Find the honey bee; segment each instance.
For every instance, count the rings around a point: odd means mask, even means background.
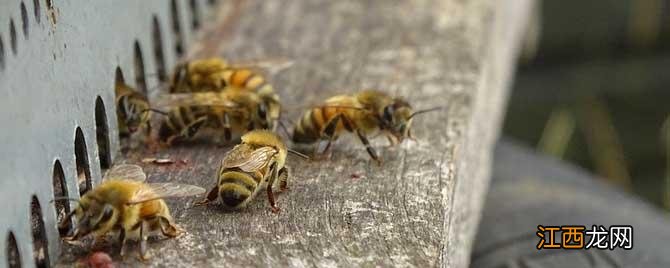
[[[171,238],[177,237],[183,230],[175,224],[169,210],[163,198],[185,197],[203,194],[205,189],[191,185],[172,183],[145,183],[146,176],[141,167],[134,165],[116,165],[106,173],[103,181],[100,185],[88,192],[79,199],[77,207],[64,218],[58,226],[65,229],[70,219],[73,215],[76,221],[73,235],[63,238],[68,241],[77,241],[90,234],[94,235],[96,240],[104,238],[107,233],[118,231],[121,247],[119,253],[123,256],[127,238],[140,239],[140,258],[144,260],[148,258],[146,249],[147,237],[151,234],[159,232],[164,235]]]
[[[371,158],[381,164],[381,160],[367,138],[369,135],[379,132],[387,137],[391,146],[401,143],[406,138],[413,139],[410,129],[413,117],[419,114],[439,109],[435,108],[414,112],[410,104],[401,98],[394,98],[382,92],[373,90],[365,90],[353,95],[338,95],[327,99],[323,105],[312,108],[304,112],[301,118],[295,126],[292,137],[293,141],[297,143],[313,143],[323,140],[327,140],[327,144],[322,153],[326,153],[330,150],[332,142],[336,140],[343,131],[354,132],[364,145]]]
[[[210,92],[170,94],[163,97],[171,108],[160,125],[158,132],[158,139],[168,145],[180,140],[190,140],[202,129],[210,129],[222,134],[225,141],[230,141],[233,133],[243,133],[254,129],[269,128],[268,108],[255,93],[236,89],[231,89],[220,92]]]
[[[128,136],[140,129],[144,127],[148,134],[151,128],[150,121],[150,113],[151,109],[146,96],[122,82],[118,82],[115,87],[116,99],[115,98],[119,133],[124,136]]]
[[[221,91],[225,89],[237,89],[250,91],[258,94],[268,108],[270,120],[270,128],[274,130],[277,127],[281,109],[280,99],[273,87],[261,73],[257,70],[258,66],[269,65],[273,65],[275,71],[285,68],[291,65],[289,61],[277,63],[265,63],[261,62],[244,64],[241,63],[232,65],[227,64],[225,60],[217,57],[212,58],[196,60],[178,65],[171,78],[170,93],[196,92],[215,91]]]
[[[221,73],[229,67],[225,60],[217,57],[197,60],[178,64],[173,73],[171,79],[169,91],[171,93],[202,92],[200,91],[218,91],[225,87],[226,84],[221,75]]]
[[[255,130],[245,134],[241,138],[242,142],[227,153],[222,162],[218,172],[217,183],[208,193],[203,201],[196,203],[196,205],[202,205],[215,201],[218,197],[227,209],[236,209],[245,207],[264,187],[266,191],[268,200],[273,213],[278,213],[280,209],[276,205],[273,192],[273,188],[278,181],[281,192],[287,189],[287,180],[289,173],[289,168],[285,165],[288,152],[295,153],[302,157],[307,157],[288,149],[279,136],[267,130]]]

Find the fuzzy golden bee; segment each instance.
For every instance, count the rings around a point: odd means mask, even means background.
[[[392,146],[402,142],[406,138],[412,138],[411,127],[413,117],[419,114],[438,109],[436,108],[414,112],[410,104],[401,98],[394,98],[383,92],[374,90],[364,90],[352,95],[339,95],[329,98],[323,104],[306,110],[295,126],[292,137],[292,142],[311,144],[325,139],[327,143],[323,153],[329,152],[332,143],[345,131],[355,133],[364,145],[371,158],[381,164],[381,159],[369,142],[368,137],[378,132],[386,136]]]
[[[261,73],[256,66],[262,66],[263,62],[255,63],[228,65],[225,60],[216,57],[205,59],[195,60],[178,65],[171,78],[170,93],[177,93],[216,91],[221,91],[225,89],[237,89],[255,92],[261,98],[268,108],[268,112],[271,120],[270,124],[270,128],[275,129],[278,123],[281,110],[280,98],[273,87]],[[275,63],[276,69],[286,68],[291,62]]]
[[[74,231],[73,236],[63,238],[69,241],[79,240],[91,234],[97,239],[101,239],[110,232],[119,232],[120,246],[120,252],[123,256],[126,242],[130,238],[140,241],[140,259],[148,259],[146,248],[147,238],[150,234],[159,233],[171,238],[178,236],[183,231],[174,222],[168,207],[162,198],[182,197],[200,195],[206,191],[202,188],[190,185],[173,183],[145,183],[146,176],[141,167],[134,165],[117,165],[107,172],[101,184],[85,194],[79,199],[76,208],[65,217],[58,226],[65,229],[71,217],[75,217]]]
[[[122,82],[117,82],[115,88],[116,98],[115,100],[119,131],[120,135],[127,136],[135,132],[140,129],[144,129],[148,134],[150,131],[150,114],[151,108],[146,96]]]
[[[233,133],[244,133],[250,130],[268,128],[269,120],[267,107],[256,94],[241,90],[232,89],[219,92],[207,92],[193,93],[171,94],[164,96],[163,105],[171,108],[158,128],[158,140],[170,145],[177,141],[189,140],[196,136],[201,130],[208,129],[220,134],[225,141],[230,141]]]
[[[260,192],[265,188],[269,204],[273,212],[278,213],[280,208],[276,206],[273,192],[273,188],[278,181],[281,191],[287,190],[287,181],[290,169],[286,166],[287,152],[293,152],[304,158],[305,156],[287,149],[281,138],[274,133],[267,130],[254,130],[242,136],[242,142],[226,154],[217,173],[217,184],[208,193],[205,199],[197,204],[206,204],[220,199],[222,204],[229,209],[237,209],[245,206]]]

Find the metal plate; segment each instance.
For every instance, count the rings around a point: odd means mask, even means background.
[[[113,90],[116,67],[122,71],[126,81],[132,85],[145,83],[147,88],[154,88],[159,81],[157,75],[159,63],[164,62],[163,70],[169,70],[179,56],[177,52],[177,37],[181,35],[181,51],[185,51],[197,28],[210,12],[215,1],[196,0],[92,1],[25,0],[21,1],[4,1],[0,3],[0,91],[4,97],[0,101],[0,152],[0,193],[3,204],[0,211],[0,266],[8,265],[9,252],[15,252],[9,242],[12,234],[17,244],[19,258],[24,268],[35,265],[33,242],[35,236],[36,245],[47,245],[48,250],[38,254],[50,257],[46,260],[54,264],[59,254],[60,246],[54,202],[54,174],[59,175],[57,166],[61,164],[68,197],[79,197],[77,161],[93,186],[100,181],[103,168],[111,163],[119,147]],[[175,14],[179,19],[180,35],[175,32],[174,22]],[[155,51],[162,46],[162,61]],[[155,37],[159,32],[161,41]],[[100,150],[106,146],[110,150]],[[31,211],[36,215],[31,218]]]

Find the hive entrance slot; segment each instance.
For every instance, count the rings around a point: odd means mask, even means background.
[[[10,19],[10,44],[13,54],[17,55],[17,41],[15,25],[13,19]]]
[[[21,13],[22,25],[23,33],[26,39],[28,38],[28,32],[29,26],[28,13],[26,8],[24,2],[21,2],[20,7]]]
[[[98,149],[98,155],[100,163],[102,173],[111,167],[111,157],[109,135],[108,124],[106,114],[106,110],[102,99],[99,95],[96,99],[95,108],[96,137]]]
[[[33,0],[33,5],[35,20],[36,18],[37,23],[39,23],[41,22],[40,11],[41,11],[40,2],[39,0]]]
[[[36,196],[33,196],[31,203],[31,224],[33,244],[33,253],[36,267],[41,268],[45,267],[49,267],[48,244],[43,218],[42,210],[39,202]]]
[[[171,15],[172,28],[175,38],[175,51],[178,57],[183,56],[184,52],[184,44],[179,15],[178,5],[176,0],[171,0],[171,11],[170,15]]]
[[[59,160],[56,160],[54,164],[52,179],[54,196],[54,202],[56,214],[57,222],[60,223],[63,219],[70,211],[70,205],[69,201],[64,199],[69,197],[67,189],[67,185],[65,180],[65,176],[63,168]],[[67,219],[65,227],[61,229],[59,227],[59,232],[61,236],[65,236],[70,229],[71,222]]]
[[[153,26],[152,33],[154,49],[154,53],[155,59],[157,66],[157,72],[159,80],[163,82],[166,81],[167,76],[166,71],[166,66],[164,56],[163,46],[162,33],[158,19],[155,14],[153,17]]]
[[[17,268],[21,267],[21,259],[17,244],[16,239],[13,233],[14,232],[9,232],[6,242],[7,265],[10,268]]]
[[[191,19],[192,29],[198,29],[200,26],[200,16],[198,6],[198,2],[195,0],[190,0],[189,6],[190,6],[191,15]]]
[[[115,71],[115,83],[117,84],[121,83],[125,83],[125,79],[122,70],[121,71],[120,67],[117,67]]]
[[[140,45],[136,39],[134,46],[134,57],[135,73],[137,89],[146,95],[147,93],[146,80],[144,64],[143,57]]]
[[[80,195],[83,195],[92,188],[92,184],[90,171],[90,167],[86,145],[83,133],[80,127],[77,127],[75,137],[75,153],[77,176],[77,183],[78,181]]]
[[[0,36],[0,70],[4,70],[5,66],[5,57],[4,44],[2,38],[2,36]]]

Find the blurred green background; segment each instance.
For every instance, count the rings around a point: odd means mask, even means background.
[[[670,0],[565,0],[561,1],[541,1],[538,7],[536,29],[529,34],[511,98],[504,129],[504,134],[530,144],[540,151],[577,164],[630,191],[658,205],[670,209],[670,95]]]

